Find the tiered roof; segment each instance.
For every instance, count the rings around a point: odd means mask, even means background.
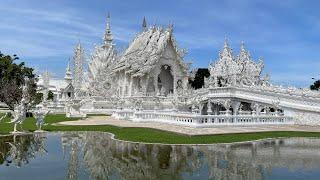
[[[130,73],[134,76],[142,76],[150,72],[154,67],[160,59],[164,51],[169,43],[171,43],[176,53],[179,64],[186,70],[186,66],[183,61],[183,56],[182,52],[178,48],[172,33],[173,30],[171,26],[165,29],[161,27],[152,27],[142,32],[138,35],[136,37],[129,46],[114,68],[115,71],[125,70],[127,74]]]

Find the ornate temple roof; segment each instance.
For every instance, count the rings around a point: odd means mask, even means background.
[[[261,80],[261,74],[263,70],[264,64],[262,60],[261,60],[257,63],[251,58],[250,54],[245,48],[244,43],[241,44],[239,55],[235,57],[226,39],[222,50],[219,54],[219,59],[213,63],[209,66],[211,76],[216,77],[221,77],[225,79],[229,79],[233,76],[237,76],[235,77],[239,79],[236,81],[240,81],[243,83],[247,85],[256,84]],[[246,82],[243,81],[245,80]]]
[[[168,43],[172,43],[172,45],[177,55],[178,60],[180,65],[185,69],[187,68],[183,61],[182,56],[182,52],[178,48],[174,39],[172,32],[173,30],[171,25],[166,29],[159,27],[152,27],[143,31],[138,35],[136,37],[129,46],[117,64],[114,68],[115,71],[124,70],[128,73],[130,73],[134,76],[142,76],[152,70],[159,60],[168,44]]]

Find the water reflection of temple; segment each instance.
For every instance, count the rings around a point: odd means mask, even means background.
[[[2,164],[8,166],[12,166],[21,167],[29,163],[38,156],[42,156],[46,154],[47,152],[45,145],[46,135],[42,134],[34,134],[32,135],[21,135],[5,136],[0,138],[0,165]]]
[[[320,167],[320,139],[307,139],[303,138],[281,139],[272,140],[257,142],[226,145],[190,146],[181,146],[159,145],[130,143],[113,140],[112,141],[109,134],[88,132],[77,137],[78,150],[82,150],[83,163],[92,179],[107,179],[110,177],[117,177],[121,179],[183,179],[184,175],[192,175],[197,173],[202,167],[207,167],[209,171],[207,175],[211,179],[264,179],[273,169],[282,167],[292,169],[312,169]],[[73,159],[71,155],[69,163],[76,167],[80,165]],[[61,137],[69,136],[69,140],[73,141],[67,133]],[[76,152],[71,148],[70,154],[74,154]],[[74,143],[66,141],[69,145]],[[79,154],[73,156],[79,158]]]
[[[94,132],[85,132],[81,133],[73,132],[66,133],[47,136],[48,135],[36,135],[0,138],[0,164],[10,166],[12,165],[20,167],[32,162],[33,159],[46,154],[46,145],[47,139],[54,138],[61,138],[62,152],[63,152],[61,162],[68,165],[65,174],[66,179],[76,179],[84,176],[93,179],[182,179],[189,176],[194,177],[203,176],[210,179],[266,179],[277,169],[281,168],[293,171],[300,170],[315,170],[320,171],[320,139],[306,138],[294,138],[269,140],[246,143],[207,145],[191,146],[193,145],[158,145],[131,143],[113,140],[111,139],[109,134]],[[48,148],[49,153],[57,150]]]

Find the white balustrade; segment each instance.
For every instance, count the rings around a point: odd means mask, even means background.
[[[200,115],[188,113],[184,114],[178,113],[180,114],[174,112],[168,113],[149,111],[145,111],[122,110],[116,112],[118,119],[125,119],[140,122],[156,122],[176,124],[183,125],[198,127],[223,126],[241,126],[264,125],[275,125],[294,124],[293,118],[285,116],[263,115]]]

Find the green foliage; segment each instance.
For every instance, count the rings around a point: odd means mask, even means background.
[[[24,83],[24,78],[27,77],[29,78],[29,89],[30,101],[33,101],[35,97],[36,93],[36,79],[37,81],[35,74],[33,73],[33,69],[25,66],[24,62],[22,62],[18,64],[14,63],[14,61],[20,59],[15,55],[11,56],[7,55],[5,55],[0,52],[0,101],[6,103],[4,104],[8,105],[9,109],[13,110],[15,104],[19,103],[22,97],[22,86]]]
[[[194,80],[189,80],[189,82],[193,88],[198,89],[203,87],[204,85],[204,80],[205,76],[206,78],[210,76],[209,70],[206,68],[199,68],[196,73],[195,76]]]
[[[36,93],[34,101],[35,106],[36,105],[42,102],[43,97],[43,93]]]
[[[318,80],[314,82],[315,83],[311,85],[310,88],[312,90],[319,90],[320,88],[320,80]]]
[[[47,100],[53,100],[54,99],[54,95],[52,91],[50,90],[49,89],[48,94]]]

